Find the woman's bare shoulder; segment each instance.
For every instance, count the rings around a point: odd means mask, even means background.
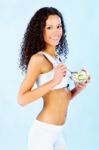
[[[29,62],[27,70],[27,72],[36,72],[41,73],[43,68],[44,60],[44,56],[38,53],[37,53],[33,55],[32,55]]]
[[[42,54],[38,53],[37,53],[33,55],[32,55],[30,60],[31,62],[42,63],[44,60],[44,56]]]

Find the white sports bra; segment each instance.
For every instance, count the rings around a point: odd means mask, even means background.
[[[53,67],[53,69],[46,73],[40,74],[37,80],[36,81],[37,86],[40,86],[44,84],[53,79],[54,75],[54,69],[58,64],[56,60],[50,55],[42,51],[43,52],[39,52],[39,55],[41,53],[42,54],[52,63]],[[64,76],[66,77],[63,77],[62,81],[57,85],[56,86],[52,88],[52,90],[55,89],[66,88],[67,87],[68,75]]]

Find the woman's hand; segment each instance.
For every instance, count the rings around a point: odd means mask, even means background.
[[[90,78],[89,76],[87,81],[83,83],[79,83],[75,82],[75,84],[74,82],[76,90],[79,94],[79,92],[85,89],[90,80]]]
[[[74,82],[75,86],[71,91],[71,99],[78,94],[87,87],[88,84],[90,80],[90,76],[89,76],[87,81],[83,83],[80,83]]]
[[[54,83],[59,84],[64,76],[66,75],[67,70],[66,66],[61,63],[62,64],[57,65],[57,66],[54,70],[54,75],[53,82],[56,82]]]

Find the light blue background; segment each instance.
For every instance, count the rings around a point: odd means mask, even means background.
[[[0,3],[0,150],[27,150],[27,136],[30,125],[31,126],[32,122],[42,107],[42,101],[40,100],[36,101],[30,105],[22,107],[17,104],[17,94],[21,83],[24,77],[18,67],[19,61],[18,62],[21,41],[28,22],[36,10],[44,6],[53,6],[59,9],[63,14],[66,26],[68,42],[70,51],[68,57],[67,66],[72,70],[78,70],[81,68],[87,69],[91,76],[91,81],[87,88],[80,94],[74,98],[70,104],[68,111],[68,115],[67,120],[64,131],[64,136],[70,149],[71,150],[99,150],[99,136],[98,138],[99,130],[99,91],[98,87],[99,77],[99,1],[97,0],[92,1],[92,0],[44,0],[43,1],[39,0],[34,1],[32,0],[11,0],[7,1],[3,0]]]

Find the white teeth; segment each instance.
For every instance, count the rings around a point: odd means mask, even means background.
[[[58,40],[60,38],[50,38],[54,40]]]
[[[53,38],[53,40],[59,40],[57,38]]]

